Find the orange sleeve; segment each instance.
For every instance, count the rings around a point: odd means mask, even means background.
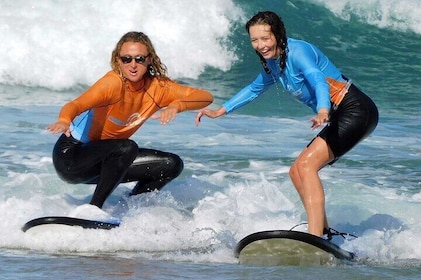
[[[203,108],[209,105],[213,102],[213,97],[211,93],[205,90],[194,88],[188,86],[182,85],[170,80],[165,82],[164,91],[160,105],[162,107],[166,107],[172,105],[176,105],[178,108],[178,112],[182,112],[188,110],[195,110]]]
[[[109,71],[105,76],[100,79],[86,91],[81,95],[72,101],[64,105],[61,110],[58,119],[58,121],[64,122],[70,124],[73,119],[83,112],[92,108],[106,106],[118,102],[121,97],[121,92],[123,88],[123,84],[121,79],[115,72]]]

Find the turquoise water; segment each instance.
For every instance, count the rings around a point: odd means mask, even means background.
[[[0,32],[2,39],[0,74],[0,205],[2,226],[0,230],[0,279],[72,279],[76,278],[103,279],[257,279],[418,279],[421,274],[421,151],[419,138],[421,125],[419,116],[421,75],[421,2],[417,0],[400,1],[388,0],[239,1],[211,0],[202,6],[193,0],[171,1],[19,1],[0,3]],[[122,227],[109,231],[72,229],[66,232],[50,232],[34,236],[21,232],[20,227],[29,219],[50,215],[67,215],[78,206],[89,201],[94,186],[65,184],[57,176],[51,163],[51,150],[57,138],[44,130],[45,126],[55,121],[61,106],[79,94],[108,70],[111,50],[122,34],[129,30],[140,30],[150,35],[160,56],[169,68],[170,75],[178,81],[211,90],[217,107],[253,79],[260,67],[244,29],[244,22],[257,10],[275,10],[283,17],[289,36],[314,42],[333,62],[378,104],[381,121],[373,134],[334,165],[320,172],[325,185],[327,213],[332,227],[356,233],[360,238],[348,241],[334,240],[345,249],[356,252],[359,257],[358,263],[323,267],[255,267],[238,265],[232,253],[236,242],[252,232],[275,229],[286,229],[305,221],[305,213],[288,175],[289,165],[315,134],[310,128],[311,111],[288,97],[282,89],[274,87],[254,102],[230,115],[216,120],[204,119],[199,127],[194,126],[195,112],[179,114],[175,123],[164,127],[150,119],[133,138],[142,146],[176,152],[186,163],[184,172],[160,192],[127,198],[131,184],[121,185],[105,203],[104,210],[121,219]]]

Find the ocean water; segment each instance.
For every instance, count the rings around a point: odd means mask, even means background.
[[[122,1],[90,1],[16,0],[0,2],[0,34],[2,39],[0,65],[0,279],[258,279],[419,279],[421,272],[421,124],[419,113],[421,105],[421,0],[312,0],[298,1],[264,0],[254,1],[211,0],[204,2],[192,0]],[[36,234],[24,233],[20,229],[27,220],[43,216],[70,214],[76,207],[89,201],[95,186],[67,184],[58,178],[52,165],[51,150],[58,136],[47,133],[44,126],[54,122],[62,105],[77,96],[110,69],[109,59],[116,42],[126,31],[139,30],[149,35],[172,78],[180,82],[208,89],[215,95],[215,109],[254,78],[260,67],[244,29],[245,21],[259,10],[272,10],[282,15],[289,36],[314,42],[334,63],[377,103],[381,120],[373,134],[335,164],[321,171],[326,193],[326,208],[331,227],[357,234],[359,238],[348,240],[334,239],[336,243],[358,255],[357,263],[318,267],[258,267],[239,265],[232,253],[237,241],[253,232],[274,229],[287,229],[305,221],[305,212],[288,176],[289,165],[317,132],[310,129],[311,110],[292,100],[278,87],[274,87],[251,104],[227,116],[215,120],[204,119],[199,127],[194,126],[195,111],[181,114],[168,127],[150,119],[132,138],[142,146],[178,153],[186,163],[183,173],[161,191],[132,197],[126,196],[133,184],[120,185],[105,203],[104,210],[121,220],[121,227],[109,231],[73,229]]]

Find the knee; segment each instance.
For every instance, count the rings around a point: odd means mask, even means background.
[[[306,173],[310,171],[311,169],[310,164],[305,160],[301,160],[297,159],[290,168],[289,171],[289,175],[292,180],[294,180],[297,178],[301,178]]]
[[[127,154],[133,154],[134,156],[138,156],[137,155],[139,148],[136,142],[135,142],[132,140],[128,139],[124,142],[123,142],[120,148],[121,152]]]
[[[126,141],[122,141],[118,144],[120,144],[117,148],[118,157],[120,157],[120,155],[126,157],[129,162],[131,163],[136,157],[138,153],[139,149],[138,145],[133,140],[127,139]]]
[[[184,165],[183,161],[178,155],[174,154],[169,154],[168,158],[166,162],[167,168],[168,171],[167,176],[172,179],[172,178],[176,178],[182,171],[184,167]]]
[[[291,166],[289,170],[289,176],[293,181],[298,175],[298,173],[295,162],[291,165]]]

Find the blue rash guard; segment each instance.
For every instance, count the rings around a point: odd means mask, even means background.
[[[340,72],[332,62],[315,46],[305,41],[288,38],[287,45],[287,55],[286,66],[282,74],[279,64],[279,59],[270,59],[266,60],[271,73],[267,74],[263,68],[253,83],[245,87],[229,100],[222,105],[226,110],[227,114],[251,102],[275,83],[279,81],[290,95],[309,107],[316,113],[322,108],[331,109],[331,100],[329,84],[326,79],[330,78],[342,83],[347,83]]]

